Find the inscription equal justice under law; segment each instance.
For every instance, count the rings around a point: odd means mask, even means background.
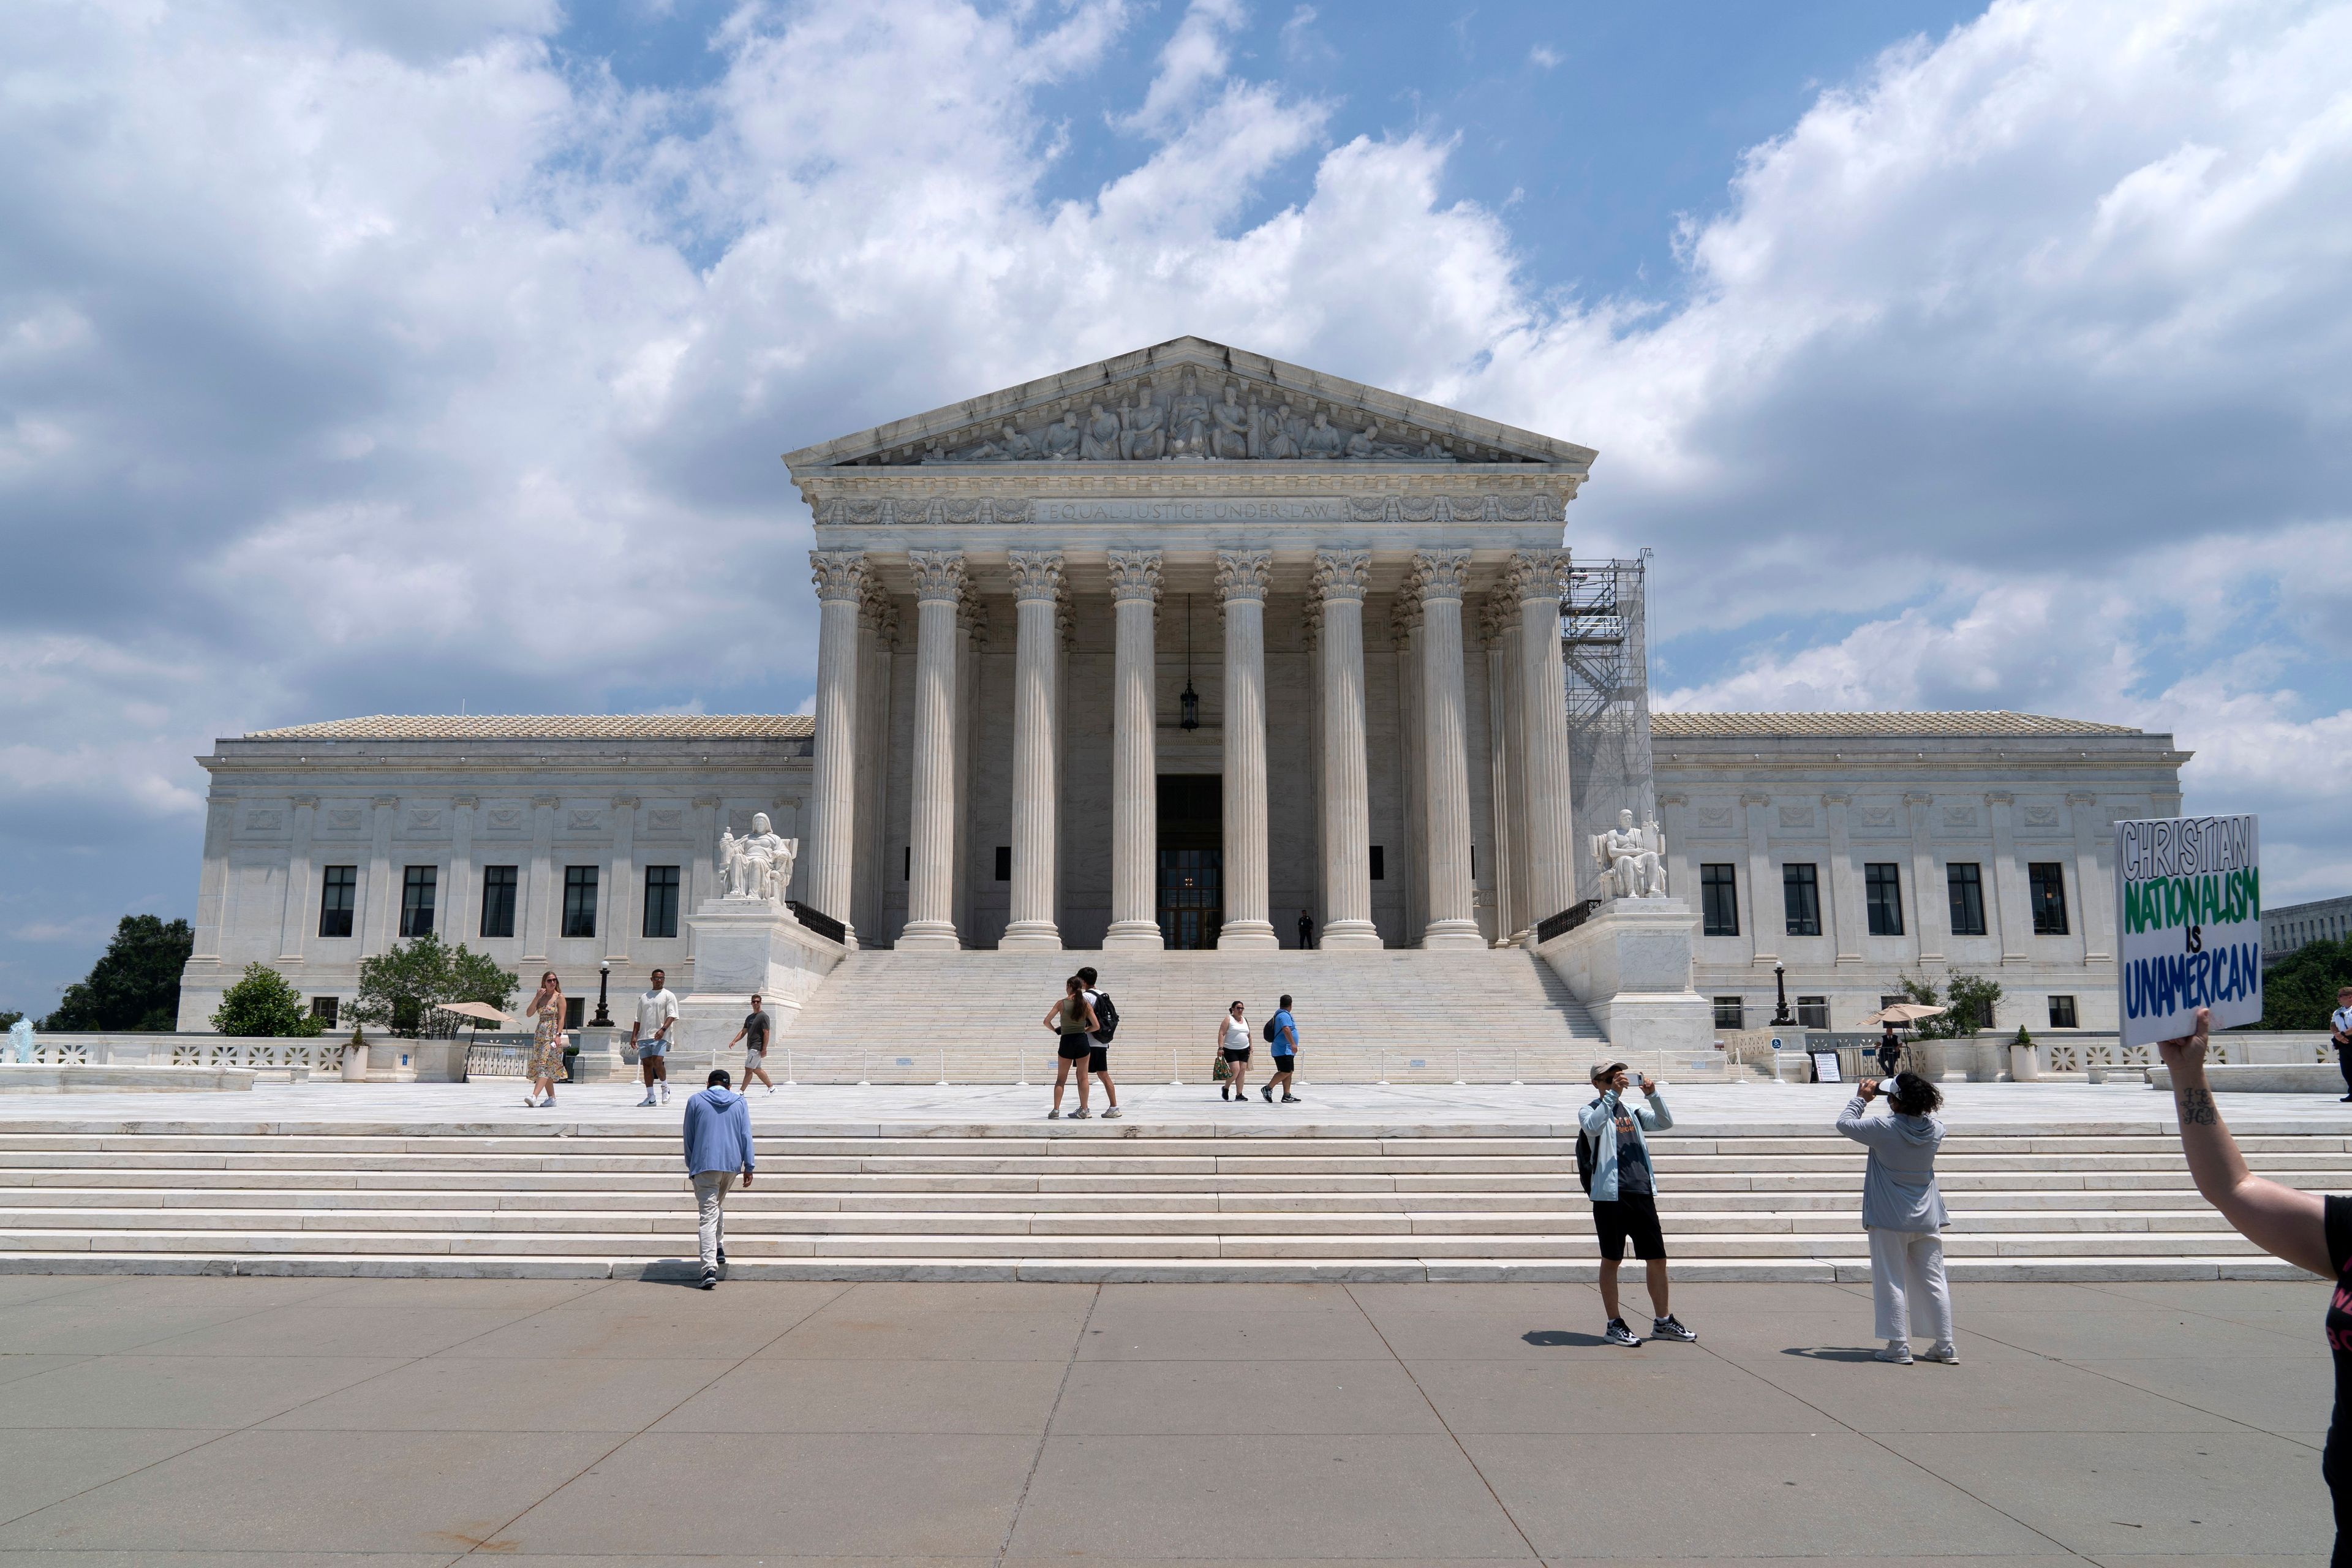
[[[1035,521],[1063,522],[1106,521],[1344,521],[1350,518],[1346,500],[1255,498],[1158,500],[1121,498],[1097,500],[1034,500],[1031,504]]]

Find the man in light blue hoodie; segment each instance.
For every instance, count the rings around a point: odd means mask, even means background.
[[[746,1188],[753,1182],[754,1149],[747,1102],[731,1089],[731,1076],[722,1068],[709,1073],[706,1089],[688,1099],[684,1118],[685,1157],[698,1202],[701,1289],[714,1289],[725,1259],[722,1230],[724,1200],[739,1173]]]
[[[1633,1084],[1624,1061],[1597,1063],[1590,1077],[1600,1096],[1580,1111],[1579,1168],[1592,1205],[1601,1256],[1599,1284],[1608,1319],[1604,1338],[1612,1344],[1638,1346],[1643,1339],[1627,1326],[1620,1310],[1619,1273],[1628,1237],[1646,1267],[1646,1281],[1654,1309],[1654,1336],[1693,1343],[1698,1336],[1670,1313],[1666,1255],[1654,1197],[1654,1177],[1643,1132],[1672,1128],[1673,1119],[1655,1082],[1644,1076],[1639,1081],[1647,1107],[1626,1106],[1623,1096]]]

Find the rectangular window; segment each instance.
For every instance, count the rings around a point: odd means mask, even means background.
[[[583,1026],[585,1016],[585,996],[566,997],[563,1027],[575,1030]]]
[[[902,880],[911,882],[911,845],[905,847],[902,868]]]
[[[2070,932],[2062,863],[2042,862],[2029,864],[2029,877],[2034,935],[2065,935]]]
[[[997,846],[994,851],[994,880],[1010,882],[1012,871],[1012,851],[1010,846]]]
[[[349,937],[352,934],[356,900],[357,866],[329,866],[324,868],[319,933],[320,937]]]
[[[674,866],[648,866],[646,869],[642,936],[648,938],[674,938],[677,935],[680,879],[680,868]]]
[[[1713,998],[1714,1024],[1717,1028],[1737,1030],[1744,1027],[1744,1010],[1743,998],[1737,995],[1717,995]]]
[[[1980,868],[1977,863],[1949,863],[1948,867],[1948,887],[1951,933],[1956,936],[1984,936],[1987,932]]]
[[[1830,1027],[1828,998],[1823,995],[1801,995],[1796,999],[1795,1010],[1799,1026],[1806,1028],[1825,1030]]]
[[[568,938],[593,938],[596,933],[596,914],[598,866],[566,866],[562,928],[562,935]]]
[[[410,866],[404,868],[400,933],[404,940],[430,934],[435,929],[435,909],[438,868],[432,866]]]
[[[483,868],[484,881],[479,934],[485,938],[510,938],[514,936],[518,885],[518,867],[495,865]]]
[[[1816,865],[1811,864],[1788,864],[1783,867],[1784,902],[1786,934],[1815,937],[1821,934],[1819,894]]]
[[[1868,863],[1864,866],[1868,932],[1876,936],[1901,936],[1905,934],[1900,890],[1899,868],[1897,863]]]
[[[325,1028],[331,1030],[336,1027],[339,1016],[339,997],[332,995],[318,995],[310,998],[310,1016],[320,1021]]]
[[[1370,847],[1370,879],[1376,881],[1384,880],[1384,846],[1374,845]]]
[[[2049,1026],[2053,1028],[2074,1028],[2078,1026],[2075,999],[2073,995],[2053,994],[2048,999]]]
[[[1712,936],[1737,936],[1740,934],[1738,916],[1736,870],[1732,863],[1710,863],[1702,865],[1703,934]]]

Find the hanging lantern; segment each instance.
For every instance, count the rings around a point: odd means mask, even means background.
[[[1179,729],[1187,732],[1200,728],[1199,698],[1192,685],[1192,675],[1191,597],[1188,594],[1185,600],[1186,661],[1186,685],[1180,696]]]

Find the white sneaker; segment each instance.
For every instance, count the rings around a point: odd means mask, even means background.
[[[1939,1343],[1927,1351],[1922,1358],[1927,1361],[1948,1364],[1958,1364],[1956,1344]]]
[[[1122,1117],[1123,1113],[1118,1107],[1112,1106],[1101,1114],[1102,1119],[1118,1119]]]
[[[1904,1342],[1892,1342],[1873,1353],[1875,1360],[1895,1364],[1911,1364],[1915,1359],[1908,1344]]]
[[[654,1096],[649,1090],[645,1099],[637,1102],[639,1108],[653,1107],[656,1103]]]
[[[659,1090],[661,1103],[666,1104],[670,1100],[670,1091],[666,1079],[661,1081]]]

